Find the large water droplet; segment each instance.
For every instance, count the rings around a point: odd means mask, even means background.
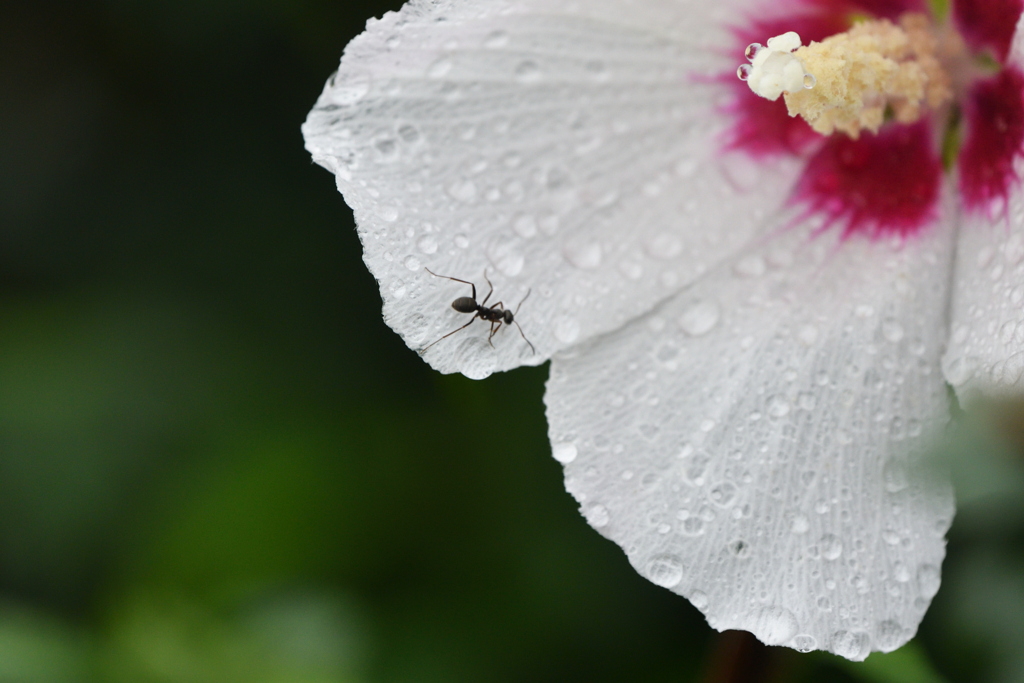
[[[891,493],[895,493],[905,489],[908,485],[908,479],[905,465],[895,457],[891,457],[886,462],[883,469],[883,478],[886,490]]]
[[[804,74],[803,81],[803,87],[806,89],[813,89],[816,84],[816,77],[812,74]]]
[[[667,588],[671,588],[679,584],[682,579],[683,573],[682,562],[680,558],[674,555],[656,555],[648,562],[646,570],[648,579],[657,585]]]
[[[757,54],[764,47],[760,44],[755,42],[748,45],[745,50],[745,56],[748,60],[752,62],[755,58]]]
[[[882,324],[882,332],[884,337],[889,341],[893,343],[899,342],[904,337],[904,329],[900,322],[899,322],[893,318],[887,318]]]
[[[941,573],[937,566],[929,564],[924,564],[919,567],[917,576],[920,592],[923,597],[930,600],[937,594],[941,583]]]
[[[750,64],[743,64],[738,67],[737,72],[737,77],[742,81],[747,81],[753,69]]]
[[[578,322],[575,318],[567,317],[562,316],[555,321],[553,329],[554,335],[559,341],[565,344],[570,344],[576,341],[580,333],[580,326]]]
[[[351,105],[364,97],[370,90],[371,78],[368,73],[346,71],[345,73],[337,73],[330,78],[332,88],[326,93],[333,103],[344,106]]]
[[[902,645],[905,641],[904,632],[902,627],[898,622],[891,620],[887,620],[879,623],[876,631],[875,644],[878,650],[882,652],[889,652],[893,651]]]
[[[602,263],[602,247],[598,242],[569,243],[563,247],[563,252],[568,262],[578,268],[588,270],[596,269]]]
[[[487,252],[488,258],[500,272],[509,277],[515,277],[522,271],[525,264],[525,257],[519,247],[519,241],[515,238],[500,238],[493,241],[489,246]]]
[[[578,451],[576,445],[570,442],[564,442],[562,443],[554,444],[552,449],[553,457],[562,464],[568,464],[574,461],[578,455]]]
[[[432,254],[436,252],[438,247],[436,238],[432,235],[424,235],[417,241],[417,246],[420,251],[425,254]]]
[[[539,81],[541,77],[541,70],[538,64],[531,60],[524,60],[517,65],[514,72],[517,80],[524,83],[530,83]]]
[[[856,631],[850,631],[842,630],[836,632],[832,638],[832,649],[836,654],[855,661],[861,661],[867,656],[870,646],[870,639],[867,633]]]
[[[588,522],[595,528],[600,528],[606,526],[610,520],[610,516],[608,510],[603,505],[597,504],[593,504],[586,509],[585,516]]]
[[[764,643],[768,645],[781,645],[787,643],[796,633],[799,626],[795,615],[785,608],[778,606],[770,606],[762,609],[758,615],[753,631],[756,636]]]
[[[703,611],[707,608],[709,601],[707,594],[699,590],[693,591],[689,597],[690,602],[699,610]]]
[[[466,339],[459,344],[456,354],[459,372],[468,378],[476,380],[484,379],[494,373],[496,365],[496,352],[484,339],[473,337]]]
[[[725,482],[714,487],[709,493],[709,497],[712,502],[722,507],[727,507],[733,503],[737,494],[737,488],[733,483]]]
[[[790,412],[790,404],[784,396],[777,394],[770,397],[766,404],[766,412],[771,416],[777,418],[783,417]]]
[[[843,543],[838,537],[832,534],[825,534],[821,539],[819,543],[822,557],[827,560],[835,560],[839,558],[843,550]]]
[[[430,65],[427,70],[427,75],[429,78],[436,79],[442,78],[450,72],[453,66],[453,62],[448,57],[442,57]]]
[[[686,309],[680,318],[680,325],[684,332],[692,337],[701,336],[711,331],[718,324],[720,317],[720,308],[716,302],[708,300],[694,302]]]
[[[811,652],[817,648],[817,641],[813,636],[806,634],[801,634],[794,637],[792,645],[797,651],[804,653]]]

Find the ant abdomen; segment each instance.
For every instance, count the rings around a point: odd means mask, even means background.
[[[477,309],[477,304],[474,298],[468,297],[458,297],[452,303],[452,308],[457,311],[463,313],[474,313]]]

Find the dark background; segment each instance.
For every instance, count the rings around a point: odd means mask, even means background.
[[[522,369],[480,382],[434,373],[382,323],[376,284],[363,266],[352,218],[329,173],[311,164],[298,129],[349,41],[367,20],[401,3],[351,3],[322,0],[186,0],[166,2],[0,2],[0,681],[332,682],[337,681],[1024,681],[1024,476],[1013,448],[985,431],[992,414],[966,418],[950,439],[950,452],[967,467],[942,590],[912,646],[856,667],[829,656],[755,647],[743,638],[715,635],[687,602],[637,576],[617,547],[588,528],[562,487],[561,467],[551,458],[541,400],[547,368]]]

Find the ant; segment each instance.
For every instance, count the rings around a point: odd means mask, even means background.
[[[452,308],[461,313],[474,313],[473,317],[464,325],[444,335],[419,351],[420,356],[438,342],[466,328],[475,320],[479,318],[490,323],[491,327],[488,337],[489,344],[494,348],[492,338],[503,325],[514,324],[519,330],[522,337],[530,347],[532,352],[536,353],[534,346],[526,337],[518,323],[514,318],[522,304],[529,296],[532,290],[528,290],[526,295],[520,302],[515,311],[505,309],[501,301],[489,307],[485,305],[493,292],[493,285],[487,277],[485,268],[484,277],[490,288],[489,292],[482,302],[478,303],[476,299],[476,291],[474,283],[448,276],[439,275],[428,269],[424,268],[431,275],[470,285],[472,289],[472,295],[468,297],[458,297],[452,303]]]

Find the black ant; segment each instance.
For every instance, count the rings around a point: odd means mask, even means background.
[[[494,348],[492,338],[503,325],[514,324],[519,330],[522,337],[530,347],[532,352],[536,353],[534,346],[526,337],[518,323],[514,318],[522,304],[528,297],[532,290],[528,290],[526,295],[520,302],[514,312],[504,308],[503,302],[499,302],[489,307],[485,305],[493,292],[493,285],[487,277],[485,269],[484,277],[490,288],[489,292],[481,303],[477,303],[475,284],[471,282],[448,276],[439,275],[428,269],[424,268],[431,275],[470,285],[472,289],[472,295],[468,297],[458,297],[452,303],[452,308],[461,313],[474,313],[473,317],[464,325],[444,335],[419,351],[420,356],[435,344],[469,326],[475,320],[479,318],[490,323],[491,327],[488,337],[489,344]]]

